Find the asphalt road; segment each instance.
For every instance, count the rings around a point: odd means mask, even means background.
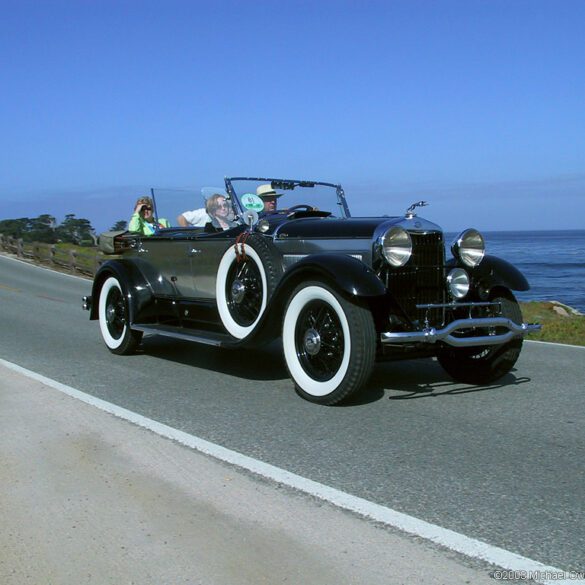
[[[0,257],[0,357],[166,424],[295,473],[567,571],[585,570],[585,392],[585,349],[527,342],[515,370],[498,384],[478,388],[452,382],[433,360],[378,365],[362,399],[344,407],[321,407],[301,400],[294,392],[277,344],[261,351],[229,351],[156,337],[146,337],[139,355],[120,358],[109,353],[100,337],[98,325],[81,308],[80,297],[90,292],[90,282]]]

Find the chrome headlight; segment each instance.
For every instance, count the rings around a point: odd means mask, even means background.
[[[411,257],[412,251],[412,241],[408,232],[403,227],[394,226],[384,233],[380,240],[383,255],[389,264],[395,267],[400,267],[405,265]]]
[[[460,299],[466,296],[470,288],[470,280],[466,271],[461,268],[455,268],[448,273],[447,280],[451,296],[456,299]]]
[[[451,249],[454,256],[466,265],[470,267],[475,267],[481,262],[485,254],[485,243],[482,235],[476,229],[468,229],[461,233],[453,243]]]

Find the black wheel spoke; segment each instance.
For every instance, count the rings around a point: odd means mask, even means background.
[[[123,334],[126,323],[126,313],[125,302],[120,290],[116,288],[112,288],[109,292],[106,302],[106,322],[109,333],[115,339],[119,339]]]
[[[233,318],[240,326],[249,326],[255,321],[260,313],[263,298],[262,295],[262,282],[260,272],[255,262],[249,258],[239,263],[234,263],[229,272],[226,281],[226,297],[228,300],[228,307]],[[242,298],[238,299],[239,303],[233,298],[231,290],[232,286],[237,280],[244,288],[244,293]]]
[[[295,342],[298,356],[303,369],[313,378],[320,381],[330,380],[337,372],[341,366],[344,352],[344,337],[340,321],[336,313],[328,303],[320,300],[314,300],[307,304],[299,316],[295,332]],[[309,332],[317,336],[319,340],[317,349],[307,349],[305,337]]]
[[[249,273],[248,264],[250,263],[246,262],[242,262],[244,263],[241,263],[239,268],[236,272],[236,278],[241,280],[242,279]]]
[[[314,329],[320,330],[330,321],[329,310],[328,306],[323,306],[317,313],[314,318]]]

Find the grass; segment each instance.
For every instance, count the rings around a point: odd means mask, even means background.
[[[75,263],[78,270],[89,275],[95,270],[96,256],[100,259],[103,258],[103,254],[95,247],[80,246],[69,243],[58,243],[54,245],[55,250],[54,255],[55,264],[51,263],[51,244],[37,243],[28,243],[24,242],[24,251],[28,254],[35,254],[37,261],[54,269],[59,271],[68,270],[71,261],[70,252],[74,251],[76,255]]]
[[[524,321],[531,323],[540,323],[543,327],[539,333],[529,335],[526,339],[585,346],[585,315],[575,314],[571,308],[554,301],[541,302],[534,301],[521,303]]]

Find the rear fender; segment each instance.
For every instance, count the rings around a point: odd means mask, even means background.
[[[128,301],[130,323],[134,323],[137,317],[147,306],[153,302],[154,298],[151,288],[147,280],[134,263],[123,260],[111,260],[103,263],[95,276],[92,289],[92,303],[90,313],[90,320],[94,320],[98,319],[99,296],[104,282],[111,276],[116,276],[125,289]]]

